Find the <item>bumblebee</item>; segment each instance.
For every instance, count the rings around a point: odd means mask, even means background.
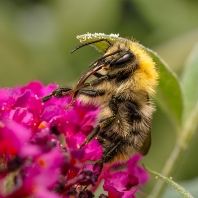
[[[111,42],[104,38],[93,41],[84,43],[72,50],[73,52],[85,46],[101,42],[106,42],[108,46],[102,57],[99,58],[90,64],[91,68],[82,75],[75,88],[72,89],[66,86],[59,87],[50,94],[42,98],[43,102],[47,101],[52,97],[58,98],[70,95],[73,97],[72,102],[75,101],[76,97],[85,104],[93,104],[100,107],[101,111],[98,118],[99,120],[98,124],[88,136],[81,146],[82,147],[96,137],[103,148],[103,154],[99,163],[116,163],[127,159],[136,153],[146,155],[149,150],[151,143],[151,123],[152,115],[155,109],[150,98],[151,98],[155,91],[158,81],[158,73],[156,69],[155,64],[149,55],[138,42],[127,39],[121,39]],[[92,76],[94,78],[87,83],[87,79]]]

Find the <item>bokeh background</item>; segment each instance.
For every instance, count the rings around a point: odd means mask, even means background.
[[[84,48],[71,55],[70,51],[79,44],[75,36],[87,33],[119,33],[121,37],[134,38],[144,45],[158,52],[158,53],[179,76],[187,58],[194,45],[198,42],[198,0],[168,0],[164,1],[154,0],[150,1],[138,0],[74,0],[0,0],[0,87],[7,87],[19,85],[24,85],[33,80],[40,80],[45,84],[52,83],[56,83],[60,85],[74,85],[77,81],[79,77],[91,62],[101,55],[91,47]],[[156,171],[160,172],[174,145],[176,134],[167,116],[158,107],[153,119],[152,146],[148,155],[144,158],[143,163],[150,168]],[[193,194],[198,196],[198,189],[195,185],[198,181],[197,177],[198,173],[198,161],[197,155],[198,145],[196,136],[173,177],[174,180],[180,182]],[[155,179],[151,178],[151,182],[144,188],[145,194],[149,194],[154,184]],[[165,193],[164,198],[170,196]]]

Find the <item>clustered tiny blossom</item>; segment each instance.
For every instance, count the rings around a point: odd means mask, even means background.
[[[117,198],[121,197],[126,198],[135,197],[135,192],[137,192],[140,185],[145,184],[148,180],[148,175],[144,169],[137,165],[138,161],[142,158],[139,154],[130,159],[126,163],[123,170],[118,166],[104,166],[102,172],[97,162],[102,157],[102,147],[96,139],[87,144],[83,148],[79,148],[84,141],[86,137],[93,129],[96,125],[97,119],[100,109],[93,106],[83,106],[77,99],[73,105],[66,110],[66,108],[72,99],[68,97],[57,99],[53,98],[47,102],[43,103],[40,98],[52,92],[57,87],[52,84],[45,87],[39,82],[32,82],[25,86],[10,88],[4,88],[0,89],[0,198],[32,197],[37,198],[92,198],[100,183],[104,182],[103,186],[104,192],[100,192],[100,198]]]

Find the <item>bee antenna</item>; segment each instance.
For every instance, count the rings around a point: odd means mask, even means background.
[[[91,44],[100,42],[105,41],[109,44],[109,48],[112,44],[109,40],[105,39],[98,39],[98,40],[87,42],[80,45],[73,49],[71,52],[72,53],[79,49],[83,47]]]

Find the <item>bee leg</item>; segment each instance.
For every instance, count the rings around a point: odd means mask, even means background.
[[[92,75],[98,78],[100,78],[104,76],[104,75],[101,74],[97,72]]]
[[[121,140],[117,142],[113,145],[113,146],[107,149],[103,154],[102,159],[101,158],[98,162],[101,167],[104,163],[111,161],[109,160],[113,159],[114,155],[115,157],[118,152],[120,146],[122,145],[123,141]]]
[[[108,126],[115,120],[115,116],[112,116],[105,119],[106,120],[101,121],[99,125],[97,125],[93,131],[88,135],[83,143],[80,147],[81,148],[85,146],[85,144],[89,143],[92,139],[96,137],[100,131],[102,129]]]
[[[62,87],[59,87],[53,91],[52,92],[52,93],[48,95],[41,98],[42,102],[46,102],[47,101],[53,97],[58,98],[63,97],[71,93],[72,91],[72,89],[68,87],[64,86],[60,86]]]
[[[91,89],[81,89],[81,91],[80,89],[78,93],[81,94],[88,96],[91,98],[101,96],[105,94],[105,90],[96,90],[98,91]]]
[[[97,125],[91,133],[87,136],[85,140],[80,147],[81,148],[83,148],[85,145],[86,144],[91,141],[94,137],[96,137],[99,132],[101,127],[99,126],[101,125]]]
[[[108,76],[106,75],[102,75],[98,73],[94,76],[96,76],[98,78],[93,80],[88,84],[91,86],[95,86],[101,83],[106,80],[108,80]]]
[[[70,88],[65,86],[61,86],[56,89],[53,91],[52,92],[52,93],[41,98],[42,102],[45,102],[49,100],[53,97],[58,98],[60,98],[73,93],[73,99],[74,101],[77,96],[79,92],[79,90],[80,90],[86,87],[98,85],[99,84],[105,80],[109,79],[107,75],[102,75],[98,73],[96,73],[93,75],[97,77],[97,79],[93,80],[89,83],[85,83],[80,86],[77,90],[73,89]]]

